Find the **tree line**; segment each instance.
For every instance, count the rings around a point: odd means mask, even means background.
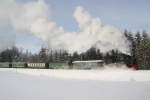
[[[117,50],[112,50],[108,52],[104,53],[101,52],[101,50],[96,48],[92,47],[88,50],[87,51],[80,54],[79,54],[76,52],[72,53],[74,54],[70,54],[65,50],[59,49],[61,50],[52,50],[44,48],[40,48],[42,49],[37,53],[35,54],[31,54],[33,53],[27,51],[25,52],[16,47],[9,48],[1,52],[0,53],[0,62],[66,62],[71,59],[72,60],[103,60],[106,64],[115,63],[124,63],[128,65],[138,65],[139,69],[150,69],[150,37],[149,37],[147,32],[146,31],[134,33],[133,33],[126,30],[125,29],[124,34],[127,39],[129,43],[129,45],[130,55],[124,54]]]
[[[126,29],[124,33],[130,44],[130,46],[131,60],[133,64],[137,64],[139,67],[139,69],[150,69],[150,37],[149,37],[147,32],[145,31],[141,32],[143,33],[137,32],[134,36],[130,31],[129,33]]]

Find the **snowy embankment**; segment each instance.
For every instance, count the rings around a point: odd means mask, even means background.
[[[0,72],[10,72],[23,74],[37,76],[46,76],[52,78],[67,79],[71,79],[88,80],[94,80],[111,81],[138,81],[142,82],[142,81],[146,82],[150,82],[150,71],[148,70],[135,70],[124,68],[108,68],[96,70],[67,70],[59,69],[54,70],[50,69],[21,69],[13,68],[11,69],[7,68],[3,68],[5,69],[0,69]]]
[[[108,68],[99,70],[61,70],[39,69],[15,69],[11,68],[13,69],[0,69],[0,100],[150,100],[150,71],[144,70],[135,71],[130,69],[119,69],[115,68],[111,69]]]

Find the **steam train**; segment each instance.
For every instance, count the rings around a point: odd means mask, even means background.
[[[67,62],[65,62],[61,63],[63,62],[59,63],[61,62],[51,63],[53,62],[49,63],[39,63],[23,62],[10,62],[12,63],[6,62],[0,62],[0,68],[33,68],[48,69],[56,69],[60,68],[65,69],[63,68],[75,69],[73,68],[78,69],[91,69],[101,67],[104,65],[102,64],[110,64],[105,62],[107,61],[103,60],[95,60],[79,61],[75,61],[72,59],[71,59]],[[119,63],[123,62],[125,64],[129,67],[131,68],[131,67],[137,70],[138,68],[138,64],[137,66],[136,61],[134,61],[130,55],[121,54],[119,60],[119,61],[113,63]]]
[[[60,62],[62,63],[58,62],[54,63],[53,62],[49,63],[31,63],[27,62],[29,63],[23,62],[10,62],[12,63],[8,62],[0,62],[0,68],[31,68],[35,69],[33,68],[38,69],[60,69],[58,68],[65,69],[63,68],[67,69],[65,68],[69,69],[67,68],[72,69],[92,69],[99,66],[102,66],[103,61],[101,60],[90,60],[86,61],[73,61],[69,62],[71,61],[65,62]]]

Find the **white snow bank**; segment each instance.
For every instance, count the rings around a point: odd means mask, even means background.
[[[109,68],[108,66],[108,68],[96,70],[64,70],[56,69],[58,70],[46,69],[19,69],[11,68],[13,69],[7,68],[2,68],[1,67],[0,72],[12,72],[24,74],[38,76],[44,76],[57,78],[66,79],[71,79],[88,80],[95,80],[112,81],[135,81],[146,82],[150,82],[150,71],[148,70],[133,70],[124,68],[120,68],[122,69],[115,67],[117,68]]]
[[[146,82],[146,81],[150,81],[150,71],[137,71],[121,69],[111,70],[113,69],[101,70],[58,70],[36,69],[17,69],[11,68],[13,69],[0,69],[0,100],[150,100],[150,82]]]

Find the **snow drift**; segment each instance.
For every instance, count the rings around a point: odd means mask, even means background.
[[[0,71],[9,72],[19,73],[28,75],[39,76],[46,76],[52,78],[68,79],[86,80],[95,80],[112,81],[138,81],[142,82],[147,81],[145,82],[150,82],[150,71],[145,71],[141,70],[137,71],[131,69],[127,69],[126,67],[119,68],[115,67],[111,68],[107,66],[103,69],[95,70],[67,70],[59,69],[55,70],[47,69],[14,69],[1,69]]]
[[[149,100],[150,98],[150,71],[138,71],[118,69],[119,70],[64,70],[54,70],[34,69],[0,69],[0,99],[5,100],[44,100],[97,100]]]

